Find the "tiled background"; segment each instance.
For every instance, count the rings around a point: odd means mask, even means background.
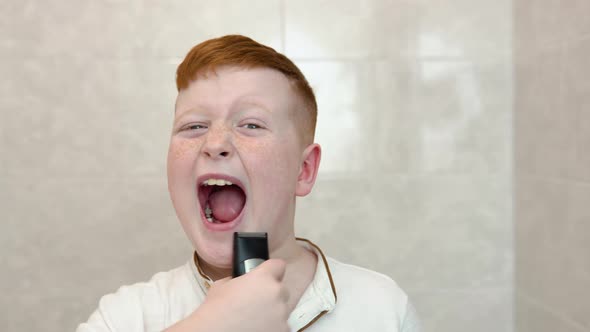
[[[575,332],[590,331],[590,17],[590,1],[542,1],[531,0],[515,2],[515,52],[514,61],[515,83],[515,178],[516,288],[516,324],[518,332]]]
[[[197,1],[193,0],[65,1],[3,0],[0,4],[0,205],[2,228],[0,321],[6,331],[71,331],[94,310],[100,296],[126,284],[148,279],[153,273],[178,266],[188,260],[191,248],[176,220],[166,189],[165,161],[175,95],[174,70],[191,46],[203,40],[229,33],[246,34],[283,52],[299,65],[315,88],[319,104],[318,142],[325,148],[320,177],[313,194],[299,202],[297,219],[298,235],[310,238],[337,259],[381,271],[393,277],[410,295],[421,316],[425,331],[514,331],[514,262],[513,227],[517,229],[517,320],[522,331],[542,331],[549,326],[570,326],[573,332],[590,326],[582,313],[588,297],[577,296],[589,282],[588,249],[588,211],[590,160],[582,148],[589,143],[588,88],[588,29],[585,0],[571,1],[579,8],[562,9],[559,1],[507,0],[315,0]],[[565,284],[569,289],[564,293],[548,287]],[[516,214],[513,218],[513,187],[516,183]],[[513,146],[516,150],[516,170],[513,174]],[[575,270],[564,281],[563,269]],[[513,145],[513,113],[516,131]]]

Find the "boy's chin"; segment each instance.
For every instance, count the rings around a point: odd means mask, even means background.
[[[199,256],[201,268],[211,268],[220,270],[225,269],[231,269],[233,259],[232,244],[230,243],[229,245],[225,244],[208,244],[201,246],[197,246],[197,255]]]

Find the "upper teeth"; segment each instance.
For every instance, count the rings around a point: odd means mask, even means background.
[[[211,185],[215,185],[219,186],[232,185],[232,182],[221,179],[209,179],[204,181],[203,181],[202,185],[206,185],[204,186]]]

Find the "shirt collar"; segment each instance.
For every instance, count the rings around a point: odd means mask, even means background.
[[[199,258],[195,250],[194,252],[192,262],[189,262],[194,276],[196,277],[197,283],[203,292],[205,295],[208,290],[213,283],[213,280],[203,272],[200,266]]]
[[[336,290],[327,259],[319,247],[307,239],[301,238],[295,238],[300,245],[314,253],[317,257],[317,261],[316,270],[312,281],[304,292],[295,308],[288,319],[288,323],[291,328],[295,330],[302,330],[306,328],[324,314],[333,310],[337,301],[337,295]],[[194,275],[201,290],[205,295],[214,281],[204,273],[200,267],[198,255],[194,251],[192,262],[190,265]]]
[[[337,295],[336,290],[327,259],[319,247],[307,239],[300,238],[296,238],[299,244],[311,251],[317,256],[317,262],[315,274],[313,280],[304,292],[295,308],[290,315],[288,320],[288,324],[292,330],[301,331],[305,329],[319,319],[320,317],[334,309],[337,301]]]

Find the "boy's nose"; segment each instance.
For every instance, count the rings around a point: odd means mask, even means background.
[[[211,128],[207,134],[206,140],[203,147],[203,153],[208,157],[214,159],[229,157],[232,151],[232,146],[231,144],[228,130],[221,128]]]
[[[213,152],[215,151],[209,152],[211,151],[205,151],[205,154],[209,157],[217,157],[215,156],[223,157],[227,157],[229,154],[229,152],[227,151]]]

